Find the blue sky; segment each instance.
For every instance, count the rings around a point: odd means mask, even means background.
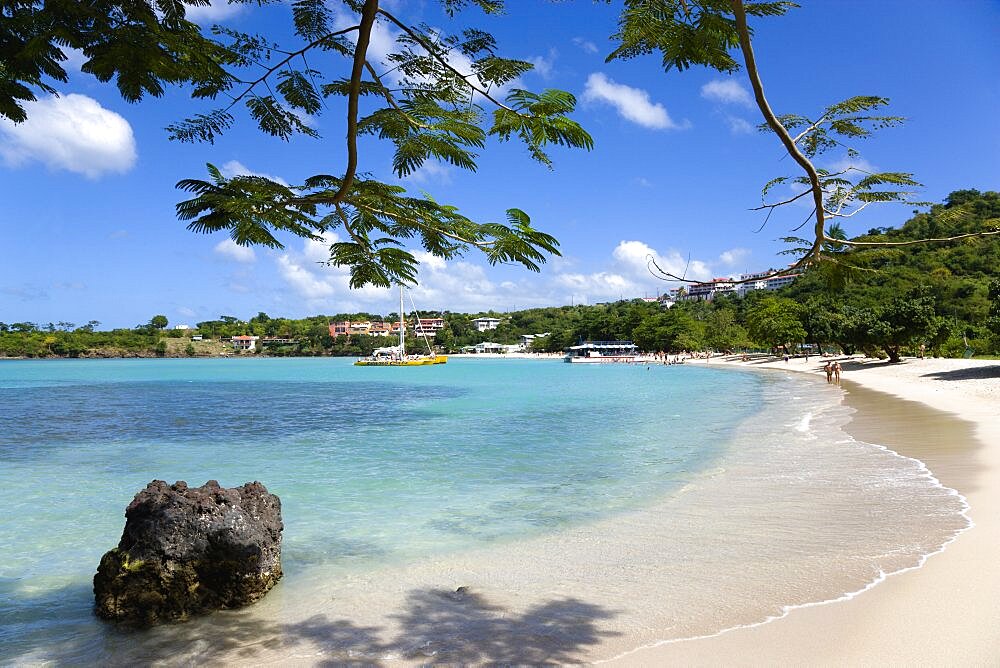
[[[500,18],[467,10],[459,20],[494,32],[504,55],[535,61],[537,69],[521,78],[526,89],[565,88],[581,100],[576,117],[596,139],[593,152],[555,150],[553,172],[533,162],[519,144],[489,144],[475,174],[431,164],[402,184],[456,205],[475,220],[501,220],[508,206],[526,210],[537,227],[558,237],[564,257],[552,259],[539,275],[516,267],[490,267],[474,254],[447,264],[433,258],[424,263],[414,297],[419,308],[473,311],[594,302],[656,294],[670,287],[647,274],[646,257],[652,253],[665,265],[701,278],[761,270],[784,263],[779,240],[810,213],[794,206],[755,234],[764,218],[748,209],[760,203],[760,187],[773,176],[796,173],[773,138],[750,129],[759,122],[742,73],[731,77],[700,69],[664,74],[656,56],[605,64],[619,4],[516,0]],[[231,173],[259,173],[294,183],[313,173],[340,173],[344,165],[342,108],[336,105],[314,120],[324,139],[297,138],[289,143],[259,135],[245,119],[213,146],[170,143],[163,127],[202,107],[178,91],[131,106],[121,100],[114,89],[76,71],[57,99],[41,96],[22,126],[0,120],[0,322],[101,321],[104,327],[132,326],[162,312],[175,325],[213,319],[223,314],[248,317],[260,311],[290,317],[356,311],[391,312],[394,298],[383,290],[348,291],[345,271],[323,267],[325,245],[289,237],[285,250],[237,248],[223,236],[194,235],[174,216],[174,205],[184,197],[173,185],[182,178],[204,178],[206,161]],[[755,47],[768,98],[776,112],[810,114],[851,95],[876,94],[891,98],[891,111],[909,121],[861,144],[863,167],[912,172],[925,186],[920,198],[936,202],[957,188],[1000,188],[1000,48],[996,39],[1000,4],[993,2],[808,2],[784,17],[756,23]],[[233,7],[224,5],[201,10],[198,19],[249,31],[287,23],[287,7]],[[909,207],[869,208],[846,226],[851,235],[907,219]],[[451,29],[435,2],[387,2],[403,18]],[[372,140],[362,142],[361,169],[391,181],[389,149]],[[391,45],[392,30],[379,28],[374,49]],[[817,161],[822,167],[843,164],[846,155],[833,153]]]

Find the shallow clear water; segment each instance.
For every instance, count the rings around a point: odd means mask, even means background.
[[[680,486],[718,457],[730,429],[758,407],[752,375],[696,372],[684,367],[607,366],[587,367],[544,361],[453,361],[445,366],[413,369],[359,368],[342,359],[218,360],[25,361],[0,363],[0,504],[7,519],[0,526],[0,646],[18,646],[27,625],[59,634],[60,619],[38,619],[31,611],[37,604],[76,616],[90,608],[87,586],[102,553],[116,544],[123,525],[123,511],[133,495],[152,479],[185,480],[194,486],[214,478],[227,487],[258,479],[282,499],[285,523],[284,568],[290,580],[309,565],[336,563],[360,568],[549,531],[622,511]],[[711,397],[724,388],[736,401],[720,412]]]
[[[0,662],[115,663],[267,663],[335,661],[576,662],[601,638],[626,637],[622,647],[707,634],[781,614],[786,607],[836,598],[867,586],[887,573],[913,566],[967,525],[962,499],[937,483],[918,462],[850,438],[840,429],[850,418],[837,389],[807,378],[686,366],[569,365],[551,361],[455,360],[444,366],[416,368],[354,368],[345,359],[12,362],[0,364],[0,554]],[[228,486],[259,479],[283,499],[285,580],[257,606],[139,635],[121,634],[92,618],[90,580],[102,553],[117,543],[131,496],[153,478],[199,485],[211,477]],[[460,600],[447,593],[470,585],[474,594]]]

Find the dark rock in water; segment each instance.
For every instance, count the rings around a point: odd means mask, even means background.
[[[118,547],[104,554],[94,579],[95,613],[100,617],[132,626],[143,627],[171,621],[178,621],[213,610],[245,606],[262,598],[281,577],[281,533],[283,528],[279,497],[270,494],[260,482],[249,483],[237,488],[223,488],[213,480],[198,488],[190,488],[182,480],[172,485],[156,480],[138,493],[126,510],[126,524]]]

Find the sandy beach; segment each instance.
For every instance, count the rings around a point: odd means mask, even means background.
[[[732,630],[715,637],[673,642],[629,652],[610,662],[614,665],[995,665],[1000,661],[1000,520],[1000,419],[997,408],[1000,397],[1000,362],[950,359],[908,359],[897,365],[858,358],[844,358],[843,382],[846,404],[857,411],[846,430],[858,439],[880,444],[924,462],[943,484],[953,487],[966,497],[974,526],[957,537],[943,551],[928,558],[922,567],[890,576],[884,582],[848,600],[793,610],[785,617],[763,625]],[[713,359],[710,364],[822,374],[823,359],[815,358],[751,363]]]

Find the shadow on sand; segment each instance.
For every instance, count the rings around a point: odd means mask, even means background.
[[[585,649],[619,633],[600,629],[598,622],[616,617],[612,611],[572,597],[542,602],[520,613],[491,603],[478,593],[462,590],[426,589],[410,591],[402,611],[389,615],[394,630],[358,625],[347,619],[332,619],[319,614],[297,623],[283,624],[255,618],[251,609],[220,613],[181,624],[166,626],[146,631],[126,631],[102,624],[99,639],[90,634],[83,640],[41,644],[19,658],[34,662],[77,663],[108,665],[179,665],[210,664],[245,665],[276,660],[325,666],[363,665],[376,666],[389,659],[438,664],[553,664],[580,663]],[[396,638],[385,638],[392,631]]]
[[[1000,363],[990,365],[931,372],[922,374],[921,377],[947,381],[958,381],[995,378],[1000,377]],[[883,361],[864,360],[860,361],[850,359],[841,361],[844,371],[861,371],[889,367],[904,364],[920,364],[921,360],[908,358],[900,362],[894,363],[887,360]]]
[[[1000,364],[995,365],[949,370],[924,374],[924,377],[934,378],[938,380],[955,381],[995,378],[1000,377]]]

